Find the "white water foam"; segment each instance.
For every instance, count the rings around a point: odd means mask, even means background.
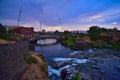
[[[95,51],[92,49],[88,49],[90,50],[82,51],[74,51],[71,53],[69,54],[72,55],[77,54],[82,52],[93,53]]]
[[[66,66],[59,68],[58,70],[53,68],[50,66],[48,66],[48,71],[49,75],[56,74],[58,76],[60,76],[61,72],[63,69],[67,69],[71,67],[70,65],[66,65]]]
[[[81,59],[73,58],[54,58],[53,60],[57,62],[59,61],[63,62],[70,61],[70,60],[77,63],[85,63],[89,61],[90,60],[85,59]]]
[[[74,52],[70,53],[70,55],[78,54],[79,53],[83,51],[72,51]]]

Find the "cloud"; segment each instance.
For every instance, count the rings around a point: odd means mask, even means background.
[[[120,19],[120,10],[118,9],[109,9],[111,10],[107,10],[97,13],[92,13],[92,14],[90,13],[86,13],[82,15],[79,15],[78,17],[71,19],[67,20],[65,23],[72,24],[76,24],[79,25],[77,24],[82,25],[88,24],[87,25],[91,24],[96,25],[107,24],[111,24],[113,22],[119,21]]]
[[[92,17],[88,18],[88,21],[91,21],[89,22],[94,21],[104,21],[104,19],[102,15],[93,15],[95,16],[90,16]]]
[[[111,24],[115,25],[119,23],[117,22],[112,22]]]
[[[115,19],[120,17],[120,10],[108,10],[101,12],[97,14],[90,15],[82,18],[85,18],[83,19],[84,21],[93,23],[96,22],[106,22],[107,21],[108,22],[110,20]]]
[[[23,0],[23,8],[20,23],[20,25],[29,26],[34,26],[35,28],[35,30],[39,30],[39,23],[40,23],[48,30],[56,30],[54,29],[62,30],[60,23],[58,20],[58,16],[60,17],[62,24],[65,30],[69,29],[70,30],[75,30],[80,29],[85,30],[89,29],[90,26],[95,25],[99,25],[107,27],[116,26],[119,28],[120,27],[118,23],[119,21],[120,23],[120,7],[119,2],[111,1],[104,1],[92,0],[92,2],[88,2],[88,0],[82,0],[84,1],[78,0],[75,1],[71,0],[60,0],[62,1],[56,0]],[[13,0],[9,2],[6,0],[2,0],[2,3],[0,3],[0,22],[2,22],[4,24],[12,25],[16,25],[18,17],[18,14],[21,2],[17,0]]]

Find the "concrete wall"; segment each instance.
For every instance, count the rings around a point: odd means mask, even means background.
[[[24,54],[28,54],[29,55],[28,43],[26,42],[18,42],[16,43],[4,44],[0,45],[0,80],[20,80],[21,75],[24,71],[27,65],[25,61],[24,60]]]

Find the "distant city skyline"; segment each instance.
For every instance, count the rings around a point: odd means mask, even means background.
[[[66,30],[88,30],[90,26],[92,26],[96,25],[102,27],[108,28],[112,28],[116,27],[116,28],[120,29],[120,0],[9,0],[11,1],[5,0],[0,0],[0,23],[2,23],[4,25],[17,25],[18,17],[21,4],[23,6],[22,9],[22,10],[20,22],[20,26],[34,27],[36,32],[40,30],[40,24],[42,25],[42,29],[46,29],[48,31],[54,31],[56,30],[63,31],[63,27],[65,31]]]

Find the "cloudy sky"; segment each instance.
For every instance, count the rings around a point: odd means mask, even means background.
[[[20,25],[29,27],[32,26],[34,27],[36,31],[39,31],[40,29],[40,22],[41,24],[43,29],[50,30],[61,30],[62,32],[63,28],[65,30],[85,30],[89,29],[89,27],[93,25],[97,25],[102,27],[111,28],[118,27],[116,28],[120,29],[120,0],[0,0],[0,23],[4,24],[5,25],[17,25],[18,15],[20,8],[21,4],[22,6],[22,11],[21,16]]]

